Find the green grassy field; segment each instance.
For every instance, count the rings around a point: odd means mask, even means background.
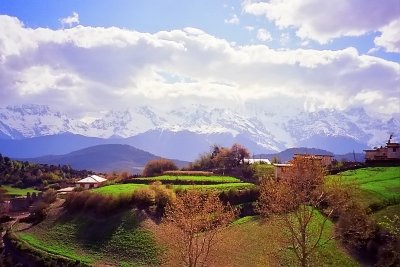
[[[123,194],[132,194],[136,189],[141,188],[147,187],[149,185],[141,184],[113,184],[115,185],[110,185],[97,188],[90,190],[93,192],[99,193],[102,194],[118,195]]]
[[[151,181],[155,180],[164,182],[165,181],[185,181],[202,182],[226,183],[232,183],[241,182],[240,179],[234,177],[226,176],[180,176],[162,175],[164,176],[149,177],[141,178],[137,178],[134,180],[143,181]]]
[[[365,168],[343,172],[335,176],[340,178],[344,185],[354,185],[356,189],[356,196],[361,205],[365,207],[368,207],[372,205],[380,205],[389,202],[395,202],[400,200],[400,167],[372,167],[368,168]]]
[[[35,188],[24,188],[24,189],[13,187],[6,185],[2,185],[1,187],[6,190],[7,194],[11,195],[20,196],[26,196],[28,192],[31,193],[35,192],[37,193],[40,191],[33,189]]]
[[[222,184],[199,185],[172,185],[173,190],[189,190],[193,189],[200,190],[214,190],[223,191],[233,189],[242,190],[251,188],[256,186],[250,183],[220,183]],[[149,186],[144,184],[117,184],[113,185],[110,185],[97,188],[90,191],[102,194],[118,195],[123,194],[132,194],[135,190],[139,188],[143,188]]]
[[[299,266],[293,253],[289,248],[288,237],[286,234],[281,217],[274,217],[264,220],[256,216],[247,216],[237,220],[228,228],[221,232],[220,241],[217,246],[211,253],[211,261],[210,266],[230,266],[234,267],[249,266]],[[342,250],[338,243],[332,240],[323,247],[319,248],[316,254],[319,262],[314,262],[313,266],[358,266],[360,265]],[[170,251],[170,255],[167,261],[167,266],[180,266],[179,255],[175,255],[174,251]],[[325,229],[323,238],[328,239],[333,229],[333,223],[328,223]],[[167,239],[163,239],[165,247],[174,247],[168,242],[174,242],[174,240]],[[322,217],[318,215],[316,223],[319,223]],[[162,235],[163,233],[158,233],[156,228],[155,233]]]
[[[174,190],[189,190],[193,189],[200,190],[213,190],[224,191],[232,189],[243,190],[243,189],[247,189],[255,187],[255,185],[251,183],[224,183],[220,184],[202,185],[173,185]]]
[[[386,216],[393,220],[394,215],[400,214],[400,167],[370,167],[343,172],[336,175],[336,177],[340,177],[344,185],[348,185],[351,189],[353,186],[354,195],[357,201],[365,208],[370,208],[373,212],[370,216],[374,219],[377,224],[386,221],[385,216]],[[399,229],[400,225],[391,225]],[[328,178],[334,178],[335,176],[332,176]]]
[[[91,265],[100,264],[117,264],[123,262],[128,266],[147,266],[157,264],[160,260],[158,255],[161,250],[154,240],[152,233],[141,226],[141,221],[132,211],[128,211],[103,219],[96,219],[82,215],[63,217],[54,220],[48,219],[41,223],[27,230],[21,232],[17,232],[17,237],[35,248],[43,250],[51,253],[65,256],[75,260],[79,260]]]

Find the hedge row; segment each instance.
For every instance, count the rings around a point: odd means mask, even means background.
[[[167,171],[163,172],[163,175],[180,176],[211,176],[215,174],[213,172],[205,171],[181,171],[175,170],[177,171]]]

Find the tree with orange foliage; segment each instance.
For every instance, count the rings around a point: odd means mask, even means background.
[[[143,176],[155,176],[163,174],[164,171],[170,171],[177,170],[178,168],[175,163],[171,160],[167,159],[153,159],[155,160],[150,160],[145,166],[143,172]]]
[[[301,266],[308,266],[316,249],[327,243],[331,238],[327,240],[322,238],[327,222],[333,210],[321,219],[318,209],[328,196],[323,187],[324,179],[324,169],[320,161],[311,157],[293,159],[291,167],[287,169],[284,176],[278,181],[268,180],[263,181],[260,187],[260,195],[258,204],[260,213],[265,216],[269,216],[274,214],[278,214],[282,217],[284,226],[288,230],[290,246],[293,250]]]
[[[191,190],[179,195],[173,204],[167,206],[165,214],[164,222],[168,236],[174,240],[174,250],[179,253],[182,263],[186,266],[191,267],[207,265],[210,259],[210,253],[219,240],[219,232],[229,224],[235,218],[235,211],[231,206],[227,206],[223,204],[215,193],[205,194],[195,190]]]

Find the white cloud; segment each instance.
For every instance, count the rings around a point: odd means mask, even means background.
[[[225,19],[224,22],[227,24],[237,24],[235,25],[239,24],[240,21],[237,15],[235,14],[233,14],[229,19]]]
[[[257,16],[264,16],[275,23],[278,27],[283,28],[293,27],[297,30],[296,35],[303,39],[308,38],[324,44],[335,38],[343,36],[359,36],[367,33],[376,31],[398,18],[400,11],[400,6],[398,0],[387,0],[383,1],[369,0],[339,0],[331,1],[309,0],[282,0],[260,1],[245,0],[242,4],[242,8],[244,12]]]
[[[380,29],[381,35],[375,38],[374,41],[377,46],[382,47],[388,52],[394,52],[399,53],[400,51],[400,19],[391,22],[390,24],[386,25]],[[400,13],[399,11],[399,15],[400,17]],[[399,5],[400,7],[400,2]]]
[[[41,28],[34,29],[26,27],[15,18],[0,16],[0,37],[0,106],[9,104],[32,103],[55,105],[74,113],[99,111],[149,103],[159,106],[177,107],[190,103],[210,103],[215,105],[234,106],[258,103],[262,106],[268,107],[276,104],[293,103],[313,109],[328,107],[341,108],[352,106],[362,106],[373,111],[386,104],[391,108],[384,111],[389,114],[400,111],[395,104],[400,94],[400,64],[368,55],[360,55],[355,48],[333,51],[327,50],[297,49],[275,50],[263,45],[234,45],[196,28],[186,28],[182,30],[163,31],[152,34],[126,30],[114,27],[108,28],[78,26],[70,29],[56,30]],[[369,92],[379,92],[380,98]]]
[[[257,31],[257,39],[261,41],[266,42],[272,41],[272,37],[270,33],[270,32],[265,29],[261,28],[260,27]]]
[[[72,15],[64,18],[59,19],[59,20],[63,27],[68,26],[70,27],[74,25],[79,24],[79,14],[77,12],[73,12]]]
[[[255,28],[252,26],[245,26],[244,28],[248,31],[250,32],[254,30]]]

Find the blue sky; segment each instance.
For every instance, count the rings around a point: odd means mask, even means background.
[[[250,0],[228,1],[203,0],[189,1],[166,0],[160,1],[62,0],[58,1],[38,0],[0,0],[1,28],[9,27],[0,36],[0,44],[6,44],[1,51],[3,67],[0,74],[0,84],[3,88],[1,104],[16,104],[34,101],[46,103],[48,99],[61,102],[64,98],[75,99],[77,90],[89,98],[95,91],[105,98],[97,103],[107,108],[115,108],[104,102],[110,98],[124,96],[128,99],[140,99],[151,102],[168,97],[173,102],[177,95],[188,98],[190,102],[199,102],[199,97],[211,101],[228,94],[231,101],[253,101],[249,94],[262,101],[277,97],[299,99],[299,107],[326,108],[336,108],[343,109],[360,106],[372,112],[391,114],[400,113],[399,91],[400,27],[400,4],[398,0],[377,1],[371,0],[341,0],[330,2],[312,0],[302,1],[288,0],[254,1]],[[29,58],[18,65],[21,69],[15,69],[15,56]],[[140,61],[140,66],[134,65],[123,56]],[[107,38],[115,38],[121,42],[106,42]],[[128,104],[118,99],[116,105],[123,106]],[[38,73],[45,75],[39,80],[34,80]],[[88,109],[95,111],[94,105],[89,105]],[[72,56],[81,56],[82,61]],[[102,59],[93,60],[96,55]],[[66,50],[67,44],[73,46]]]

